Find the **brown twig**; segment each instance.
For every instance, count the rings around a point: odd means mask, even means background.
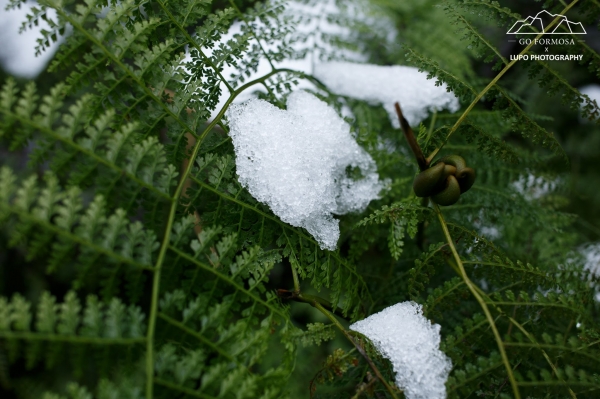
[[[416,158],[420,171],[425,171],[428,167],[428,162],[425,157],[422,151],[410,126],[407,121],[403,116],[400,106],[397,101],[394,105],[396,110],[402,130],[407,141]]]

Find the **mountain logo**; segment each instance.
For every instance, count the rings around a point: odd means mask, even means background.
[[[509,30],[506,34],[538,34],[542,32],[545,34],[587,34],[581,22],[570,22],[566,16],[559,14],[552,14],[545,10],[541,10],[535,17],[529,16],[524,20],[518,20]],[[556,25],[547,29],[545,28],[557,17],[561,18]]]

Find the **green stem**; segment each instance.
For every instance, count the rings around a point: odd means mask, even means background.
[[[502,69],[498,74],[475,98],[459,118],[449,131],[445,140],[440,147],[435,149],[426,159],[430,163],[437,154],[444,146],[448,141],[452,135],[458,128],[466,118],[468,114],[480,100],[500,79],[519,59],[519,56],[527,53],[534,45],[537,39],[539,39],[545,34],[540,32],[530,44],[526,46],[524,50],[520,52],[518,56]],[[561,16],[566,14],[579,0],[574,0],[561,12]],[[557,17],[549,24],[546,30],[554,26],[559,21],[560,17]]]
[[[480,294],[478,287],[468,278],[461,259],[457,251],[452,238],[449,232],[447,225],[437,204],[433,204],[434,209],[438,217],[445,237],[453,255],[459,274],[481,307],[492,330],[505,367],[510,382],[512,387],[513,393],[516,399],[521,399],[516,381],[501,338],[491,314],[486,303]]]
[[[146,360],[146,399],[153,399],[154,371],[154,339],[158,309],[158,299],[160,288],[160,283],[161,271],[169,245],[171,233],[180,196],[190,173],[194,165],[194,161],[200,151],[201,145],[204,139],[213,128],[219,123],[229,106],[240,93],[253,85],[261,83],[270,77],[278,73],[282,72],[282,70],[274,70],[260,78],[251,81],[235,90],[228,99],[219,113],[207,127],[199,137],[189,158],[190,161],[181,176],[172,201],[159,254],[153,272],[152,294],[148,328],[146,337],[147,341]]]

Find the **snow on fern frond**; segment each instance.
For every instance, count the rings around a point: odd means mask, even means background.
[[[334,93],[367,101],[374,104],[381,104],[386,110],[393,126],[399,129],[399,123],[394,107],[395,101],[401,104],[404,116],[411,125],[416,125],[427,117],[429,112],[447,109],[452,112],[456,112],[460,106],[458,100],[453,93],[448,91],[445,84],[437,85],[434,80],[429,80],[426,73],[419,72],[417,68],[405,66],[383,66],[342,62],[330,62],[316,65],[314,75],[320,80]]]
[[[306,228],[317,240],[322,248],[335,249],[339,234],[339,223],[332,215],[364,210],[370,201],[377,198],[383,186],[378,176],[375,163],[369,154],[358,145],[350,133],[349,125],[338,116],[334,109],[307,92],[294,92],[288,99],[286,112],[262,100],[251,100],[243,104],[234,106],[227,113],[230,125],[230,132],[236,152],[236,166],[240,182],[258,200],[269,205],[273,212],[285,222],[294,226]],[[363,177],[357,181],[347,175],[347,167],[360,169]]]
[[[445,384],[452,366],[451,362],[439,348],[440,340],[440,326],[436,324],[431,324],[429,320],[423,316],[421,305],[411,301],[396,304],[351,325],[350,329],[358,332],[369,338],[379,352],[391,361],[396,377],[396,385],[403,390],[408,399],[440,399],[446,397],[446,391]]]

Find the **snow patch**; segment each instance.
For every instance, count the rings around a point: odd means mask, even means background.
[[[52,43],[49,48],[39,56],[35,56],[37,40],[42,38],[41,30],[50,30],[48,23],[44,21],[40,21],[39,26],[34,26],[20,33],[19,30],[23,22],[27,20],[26,16],[31,13],[31,9],[38,4],[34,2],[27,2],[20,5],[20,8],[16,9],[6,10],[8,0],[0,0],[0,39],[2,43],[0,47],[0,63],[4,70],[10,74],[16,76],[29,79],[33,79],[43,71],[50,60],[54,55],[63,39],[59,39],[59,42]],[[50,19],[55,19],[57,13],[53,10],[49,10],[48,15]]]
[[[226,113],[236,155],[236,167],[240,183],[259,201],[267,204],[281,220],[294,226],[304,228],[316,238],[322,248],[334,250],[340,235],[339,221],[333,218],[333,214],[339,215],[355,211],[363,211],[371,200],[376,199],[384,184],[379,179],[375,163],[369,154],[359,146],[351,135],[349,125],[327,104],[307,92],[299,91],[291,94],[287,101],[287,110],[282,110],[263,100],[252,99],[242,104],[233,104]],[[360,169],[363,178],[355,180],[347,175],[347,167]]]
[[[381,104],[387,111],[393,127],[400,128],[394,106],[394,102],[399,102],[402,108],[403,113],[410,125],[416,125],[428,117],[428,112],[445,109],[455,112],[460,108],[459,102],[452,92],[448,92],[445,83],[437,87],[434,79],[427,79],[427,73],[419,72],[417,68],[405,66],[383,66],[345,62],[329,62],[315,65],[314,75],[328,87],[334,93],[366,101],[375,104]]]
[[[408,399],[437,399],[446,398],[445,384],[452,366],[450,359],[439,349],[440,339],[440,326],[432,323],[422,315],[422,306],[411,301],[396,304],[351,325],[350,329],[359,332],[369,338],[380,353],[391,361],[396,375],[396,385],[403,390]]]

